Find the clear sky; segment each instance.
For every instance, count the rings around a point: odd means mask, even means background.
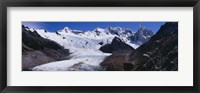
[[[105,28],[109,27],[109,26],[113,27],[117,27],[128,28],[134,31],[137,31],[140,25],[141,24],[147,28],[152,30],[155,33],[159,30],[160,26],[164,24],[166,22],[22,22],[23,25],[34,28],[40,29],[44,29],[51,32],[59,30],[64,28],[65,27],[69,27],[70,29],[86,31],[90,30],[90,31],[95,29],[96,27]]]

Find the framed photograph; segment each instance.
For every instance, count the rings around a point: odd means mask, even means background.
[[[200,5],[199,0],[175,0],[171,1],[161,0],[103,0],[99,1],[89,0],[36,0],[32,1],[22,0],[8,0],[1,2],[1,17],[0,48],[1,54],[0,58],[1,88],[1,92],[18,92],[22,93],[33,92],[83,92],[133,92],[140,93],[159,92],[163,93],[167,92],[180,93],[199,93],[199,60],[198,56],[199,50],[199,16]]]

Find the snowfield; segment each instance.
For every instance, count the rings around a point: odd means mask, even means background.
[[[107,53],[104,53],[98,50],[82,49],[80,50],[73,50],[73,53],[70,55],[72,58],[68,60],[58,61],[49,63],[34,67],[32,70],[35,71],[97,71],[104,70],[104,68],[99,65],[105,58],[106,57],[112,54]]]

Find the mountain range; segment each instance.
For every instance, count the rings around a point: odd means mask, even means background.
[[[94,49],[98,49],[103,45],[110,44],[114,38],[115,37],[117,37],[121,39],[122,41],[131,46],[135,49],[139,47],[141,45],[147,42],[154,34],[151,30],[144,27],[145,26],[140,26],[140,27],[137,32],[132,31],[131,29],[118,27],[108,27],[105,29],[100,28],[98,27],[91,31],[85,31],[77,30],[73,30],[68,27],[66,27],[60,30],[53,32],[49,32],[43,29],[37,29],[29,28],[27,27],[26,29],[31,31],[34,32],[34,31],[38,33],[41,37],[48,39],[49,39],[56,42],[67,49],[72,48],[85,48]]]
[[[142,25],[141,24],[137,31],[132,31],[131,29],[119,27],[108,27],[104,29],[98,27],[93,30],[89,31],[74,30],[67,27],[57,31],[51,32],[47,31],[44,29],[36,29],[22,25],[22,70],[51,71],[70,71],[78,71],[82,70],[87,71],[125,71],[135,70],[142,71],[174,71],[178,70],[178,22],[168,22],[161,26],[157,33],[154,34],[151,30]]]

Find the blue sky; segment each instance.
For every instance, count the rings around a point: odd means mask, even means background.
[[[70,29],[86,31],[90,30],[90,31],[96,28],[96,27],[105,28],[106,28],[110,26],[112,27],[116,27],[129,28],[134,31],[137,31],[140,25],[141,24],[147,28],[152,30],[155,33],[159,30],[160,26],[164,24],[166,22],[30,22],[26,21],[28,22],[22,22],[23,25],[34,28],[40,29],[44,29],[51,32],[59,30],[64,28],[65,27],[69,27]]]

